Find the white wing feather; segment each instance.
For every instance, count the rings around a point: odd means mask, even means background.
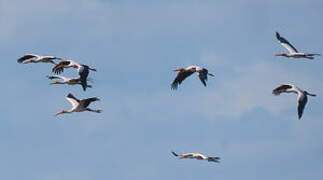
[[[66,97],[67,100],[72,104],[73,108],[77,107],[79,104],[79,102],[72,98]]]
[[[286,48],[289,52],[291,54],[297,53],[297,50],[291,46],[290,45],[290,44],[285,43],[281,43],[282,46]]]

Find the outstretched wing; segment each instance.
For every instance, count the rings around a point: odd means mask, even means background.
[[[53,79],[63,79],[61,80],[65,81],[68,79],[66,77],[58,75],[53,75],[51,76],[47,76],[47,78],[52,80]]]
[[[176,77],[172,83],[171,85],[171,89],[175,90],[179,87],[177,86],[182,83],[184,79],[185,80],[188,77],[194,73],[194,71],[191,71],[186,70],[178,72],[177,76]]]
[[[63,59],[55,56],[45,56],[42,58],[50,60],[58,59],[56,60],[61,60]]]
[[[208,73],[208,70],[203,68],[202,70],[198,72],[199,74],[199,79],[200,79],[204,86],[206,86],[207,77]]]
[[[272,91],[272,92],[274,95],[278,95],[284,92],[288,89],[292,88],[292,86],[291,85],[283,84],[281,85]]]
[[[80,100],[81,106],[82,104],[84,108],[85,106],[85,108],[89,106],[90,103],[95,101],[99,101],[100,99],[96,97],[92,97],[94,98],[82,99]]]
[[[298,52],[294,46],[288,42],[285,38],[281,37],[279,33],[277,31],[276,33],[276,37],[277,39],[283,47],[284,47],[290,52],[288,53],[294,54],[292,53],[296,53]]]
[[[76,98],[70,93],[66,96],[66,98],[72,105],[74,107],[78,106],[80,102],[80,100]]]
[[[61,60],[63,61],[60,61],[57,65],[53,67],[52,72],[56,73],[54,74],[59,74],[63,72],[64,71],[64,67],[70,64],[70,61],[65,60]]]
[[[307,95],[303,96],[303,98],[300,98],[298,102],[298,118],[300,119],[301,118],[305,107],[307,102],[307,96],[305,96]]]
[[[23,56],[16,61],[19,63],[21,63],[26,60],[29,59],[37,57],[37,58],[40,56],[33,54],[27,54]]]
[[[86,65],[81,65],[80,69],[79,67],[79,72],[81,84],[83,88],[84,91],[86,91],[87,85],[87,79],[89,72],[89,67]]]

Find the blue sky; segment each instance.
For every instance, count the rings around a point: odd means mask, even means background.
[[[295,180],[307,178],[320,179],[323,168],[322,161],[323,143],[322,100],[323,86],[321,82],[323,62],[321,56],[312,61],[295,60],[274,56],[274,54],[285,51],[278,43],[274,36],[275,30],[293,43],[299,51],[323,53],[321,31],[322,33],[323,2],[318,0],[275,0],[269,1],[247,0],[243,1],[221,0],[216,1],[170,0],[159,1],[101,0],[14,0],[0,0],[0,52],[4,63],[1,70],[2,94],[0,130],[0,178],[8,180],[28,179],[37,180],[156,179],[228,179],[274,179]],[[83,93],[80,87],[48,86],[49,81],[45,76],[50,74],[52,66],[47,64],[22,65],[15,61],[26,53],[57,56],[75,60],[94,67],[99,71],[90,74],[94,87]],[[216,76],[209,79],[207,88],[203,87],[195,75],[184,81],[177,91],[170,91],[170,84],[176,74],[170,70],[194,64],[206,67]],[[296,95],[272,96],[271,91],[281,83],[290,82],[319,96],[310,98],[302,119],[297,121]],[[91,104],[95,108],[103,109],[103,113],[99,114],[85,112],[66,115],[56,118],[52,115],[63,109],[69,109],[71,104],[64,98],[69,92],[80,98],[98,96],[102,101]],[[178,160],[170,154],[171,149],[179,153],[198,152],[223,158],[220,164],[189,160]],[[75,70],[67,70],[63,75],[76,76]]]

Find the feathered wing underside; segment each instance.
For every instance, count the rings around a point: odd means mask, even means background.
[[[202,155],[198,155],[194,156],[196,158],[194,159],[200,160],[204,160],[204,156]]]
[[[186,158],[193,159],[193,153],[185,153],[187,154],[182,154],[181,157]]]
[[[200,72],[199,70],[199,75],[198,73],[199,78],[204,86],[208,86],[206,84],[206,82],[208,78],[207,79],[208,71],[208,70],[203,68]]]
[[[282,85],[281,85],[272,91],[272,92],[274,95],[278,95],[284,92],[288,89],[293,88],[291,87],[293,86],[284,84]]]
[[[31,54],[27,54],[23,56],[17,60],[19,64],[20,63],[21,63],[26,60],[29,59],[37,57],[40,57],[37,55]]]
[[[85,106],[85,108],[89,106],[91,102],[98,101],[99,101],[99,98],[95,97],[91,98],[83,99],[80,100],[81,106],[82,104],[84,108]]]
[[[283,47],[284,47],[288,50],[290,54],[296,53],[298,52],[296,48],[284,38],[280,36],[278,32],[276,32],[276,37]]]
[[[70,64],[70,61],[69,61],[64,60],[60,61],[57,65],[53,67],[52,72],[56,73],[54,74],[59,74],[63,72],[64,70],[64,68],[65,66]]]
[[[307,96],[305,96],[307,95],[303,96],[303,98],[300,98],[298,102],[298,118],[300,119],[301,118],[305,107],[307,102]]]
[[[74,107],[78,106],[80,102],[80,100],[76,98],[70,93],[66,96],[66,98],[72,105]]]
[[[178,72],[177,76],[176,77],[172,83],[171,86],[171,88],[175,90],[177,89],[179,84],[180,84],[188,77],[194,73],[194,71],[190,71],[187,70],[183,71]]]

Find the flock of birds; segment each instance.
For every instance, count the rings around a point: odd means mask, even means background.
[[[55,79],[59,79],[62,81],[53,81],[49,85],[56,84],[81,85],[84,91],[88,88],[92,88],[92,86],[87,84],[88,80],[88,76],[90,71],[97,71],[95,69],[83,64],[80,64],[72,60],[63,59],[58,57],[52,56],[43,56],[32,54],[28,54],[18,59],[18,63],[28,64],[29,63],[51,63],[55,65],[52,69],[53,73],[57,74],[57,75],[47,76],[51,80]],[[186,68],[175,69],[174,72],[178,72],[177,75],[171,85],[171,89],[177,90],[179,85],[188,77],[197,72],[200,80],[204,86],[207,86],[206,81],[208,80],[208,76],[214,77],[214,74],[209,73],[207,69],[197,66],[190,66]],[[298,94],[297,98],[298,106],[298,120],[302,117],[303,112],[308,100],[307,95],[312,96],[316,96],[316,95],[303,90],[291,84],[282,84],[276,88],[272,91],[274,95],[279,95],[282,93],[294,93]],[[72,104],[72,108],[69,110],[63,110],[57,113],[55,116],[66,113],[89,111],[92,112],[100,113],[103,111],[99,109],[92,109],[88,107],[92,102],[99,101],[99,98],[95,97],[83,99],[78,99],[70,93],[65,98]],[[314,56],[320,56],[320,54],[306,53],[301,53],[297,51],[297,49],[277,32],[276,33],[276,37],[280,44],[288,50],[289,54],[284,53],[276,54],[276,56],[282,56],[290,58],[299,58],[314,59]],[[180,155],[172,151],[172,154],[180,159],[190,159],[205,160],[211,162],[219,162],[220,157],[209,157],[199,153],[186,153]],[[65,68],[73,68],[77,69],[79,77],[70,78],[58,75],[59,74],[63,72]]]
[[[32,54],[27,54],[18,59],[18,63],[28,64],[29,63],[51,63],[55,65],[52,69],[52,72],[56,74],[61,74],[64,70],[64,68],[74,68],[78,70],[79,77],[69,78],[62,76],[58,75],[46,76],[50,79],[61,79],[61,81],[54,81],[50,83],[50,85],[55,84],[81,85],[84,91],[86,91],[86,88],[91,88],[92,86],[87,84],[88,79],[89,71],[97,71],[95,69],[83,64],[80,64],[72,60],[67,60],[53,56],[43,56]],[[94,110],[88,107],[91,103],[95,101],[99,101],[99,98],[95,97],[83,99],[78,99],[70,93],[65,98],[72,104],[72,108],[69,110],[63,110],[57,113],[55,116],[66,113],[79,112],[88,111],[92,112],[101,113],[100,109]],[[61,61],[57,64],[56,61]]]

